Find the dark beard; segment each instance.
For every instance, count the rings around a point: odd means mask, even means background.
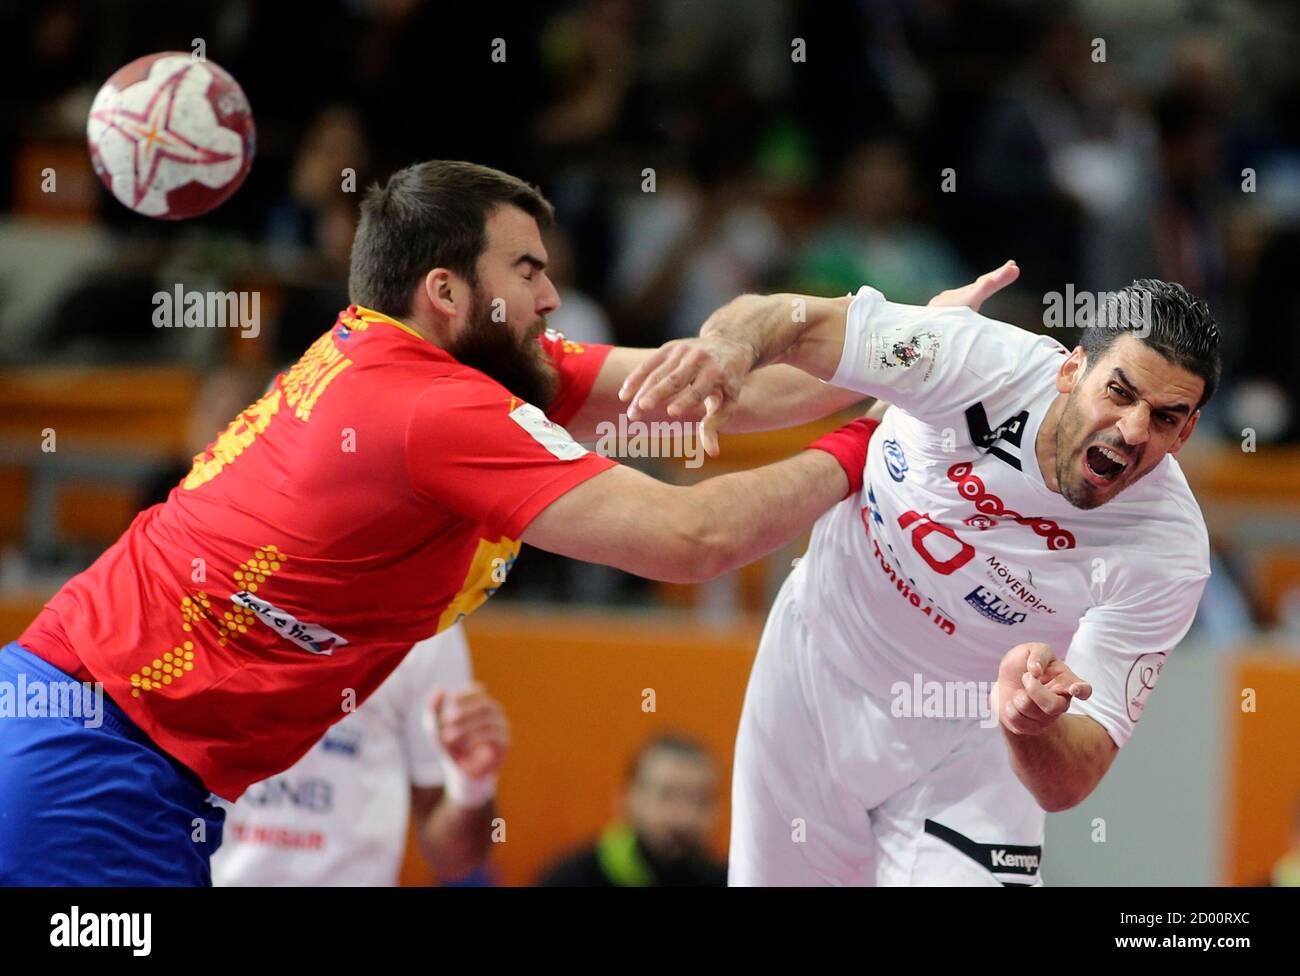
[[[1078,425],[1077,420],[1072,411],[1074,394],[1073,390],[1059,421],[1056,434],[1056,472],[1058,487],[1062,495],[1071,505],[1082,510],[1092,510],[1100,505],[1101,501],[1089,492],[1087,486],[1076,484],[1072,467],[1076,459],[1073,454],[1065,453],[1068,444],[1073,443]]]
[[[663,886],[715,886],[721,883],[722,872],[708,858],[705,852],[695,850],[683,851],[670,856],[653,851],[638,835],[637,844],[657,883]]]
[[[541,324],[520,340],[507,324],[492,321],[490,302],[476,290],[473,297],[474,307],[465,332],[445,350],[463,365],[479,370],[499,383],[518,398],[545,411],[553,401],[557,391],[558,379],[537,338],[541,330]]]
[[[1078,435],[1083,428],[1083,421],[1079,419],[1079,412],[1074,402],[1077,389],[1070,394],[1058,425],[1056,440],[1056,470],[1058,486],[1063,497],[1073,506],[1084,511],[1092,510],[1111,500],[1148,472],[1142,472],[1120,485],[1117,491],[1105,498],[1100,497],[1087,485],[1078,478],[1078,464],[1084,460],[1082,454],[1065,456],[1064,449],[1067,444],[1083,442]],[[1094,439],[1117,449],[1124,449],[1113,437],[1097,435]],[[1139,455],[1131,463],[1136,466],[1142,460]]]

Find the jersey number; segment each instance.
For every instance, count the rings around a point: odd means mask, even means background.
[[[900,527],[906,529],[910,526],[914,526],[911,533],[913,547],[936,573],[943,575],[950,575],[968,562],[975,554],[975,549],[958,537],[954,531],[934,521],[927,515],[923,515],[914,511],[908,511],[899,516]],[[926,539],[936,532],[950,539],[960,547],[955,554],[942,561],[926,549]]]

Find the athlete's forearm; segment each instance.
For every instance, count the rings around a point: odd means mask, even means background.
[[[722,429],[724,433],[742,433],[773,430],[795,426],[827,417],[861,403],[864,409],[870,400],[859,393],[844,390],[822,382],[800,369],[789,365],[777,364],[757,370],[746,379],[736,411],[728,419]]]
[[[572,488],[541,511],[521,534],[524,542],[568,557],[615,567],[647,578],[675,583],[701,583],[752,561],[795,539],[832,505],[847,495],[850,483],[840,460],[825,450],[808,450],[790,459],[756,469],[717,476],[686,487],[665,484],[631,468],[616,465]],[[852,449],[843,452],[851,469],[865,462],[865,441],[861,459],[852,457]]]
[[[826,510],[845,496],[850,484],[839,462],[827,452],[809,449],[792,458],[756,469],[711,478],[685,489],[685,509],[694,523],[698,552],[687,555],[704,579],[712,578],[749,563],[801,536]]]
[[[469,874],[485,861],[491,844],[492,821],[497,816],[495,801],[490,801],[478,808],[460,807],[445,793],[417,830],[418,845],[423,856],[440,879],[455,879]]]
[[[749,348],[754,358],[753,368],[783,361],[823,380],[834,375],[842,356],[846,320],[851,298],[824,298],[787,293],[766,296],[742,295],[714,313],[701,329],[701,335],[718,337]]]
[[[792,427],[832,415],[864,399],[862,394],[833,387],[819,381],[800,369],[787,365],[774,365],[756,370],[746,378],[736,410],[728,419],[722,430],[728,433],[743,433]],[[603,424],[617,425],[627,406],[617,395],[628,375],[657,350],[616,347],[608,354],[584,405],[564,426],[577,441],[588,442],[596,440]],[[702,406],[693,413],[672,417],[661,406],[642,413],[639,419],[645,422],[665,421],[691,422],[700,420],[705,415]]]
[[[1017,735],[1003,728],[1013,770],[1046,812],[1058,812],[1075,806],[1087,798],[1103,778],[1117,750],[1112,738],[1101,725],[1089,716],[1063,715],[1046,731],[1037,735]]]

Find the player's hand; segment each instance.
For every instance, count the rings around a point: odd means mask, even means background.
[[[627,415],[631,421],[661,409],[674,419],[694,420],[703,415],[700,431],[701,442],[709,456],[718,456],[718,433],[738,404],[741,386],[757,360],[752,347],[721,335],[703,335],[697,338],[670,341],[659,348],[625,379],[619,393],[620,399],[628,404]],[[714,313],[715,317],[728,309],[730,305]]]
[[[489,695],[483,686],[474,682],[451,694],[440,688],[434,690],[430,703],[435,720],[436,734],[442,750],[468,777],[476,779],[498,772],[510,744],[509,724],[501,704]]]
[[[1036,735],[1045,732],[1068,710],[1072,699],[1086,700],[1092,693],[1092,686],[1081,679],[1056,657],[1049,646],[1043,643],[1026,643],[1015,646],[1005,654],[1000,664],[997,682],[990,696],[990,704],[1005,729],[1017,735]]]
[[[981,275],[973,282],[957,288],[946,290],[933,297],[927,304],[931,306],[966,306],[978,312],[985,301],[994,294],[1016,281],[1019,275],[1019,268],[1013,260],[1009,260],[996,270]]]

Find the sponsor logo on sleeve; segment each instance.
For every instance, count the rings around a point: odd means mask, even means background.
[[[933,373],[941,342],[940,335],[929,331],[914,331],[910,326],[902,325],[873,334],[869,342],[867,357],[868,369],[880,375],[895,369],[924,369],[920,382],[927,383]]]
[[[1126,685],[1126,698],[1128,715],[1131,721],[1138,721],[1163,668],[1167,656],[1165,652],[1157,652],[1141,655],[1131,666]]]
[[[564,353],[569,354],[581,354],[585,353],[585,346],[580,343],[566,339],[563,334],[552,328],[546,328],[543,333],[545,339],[552,343],[559,343]]]
[[[574,460],[583,456],[589,452],[574,440],[564,428],[548,419],[540,409],[528,403],[523,403],[509,411],[509,417],[551,454],[561,460]]]

